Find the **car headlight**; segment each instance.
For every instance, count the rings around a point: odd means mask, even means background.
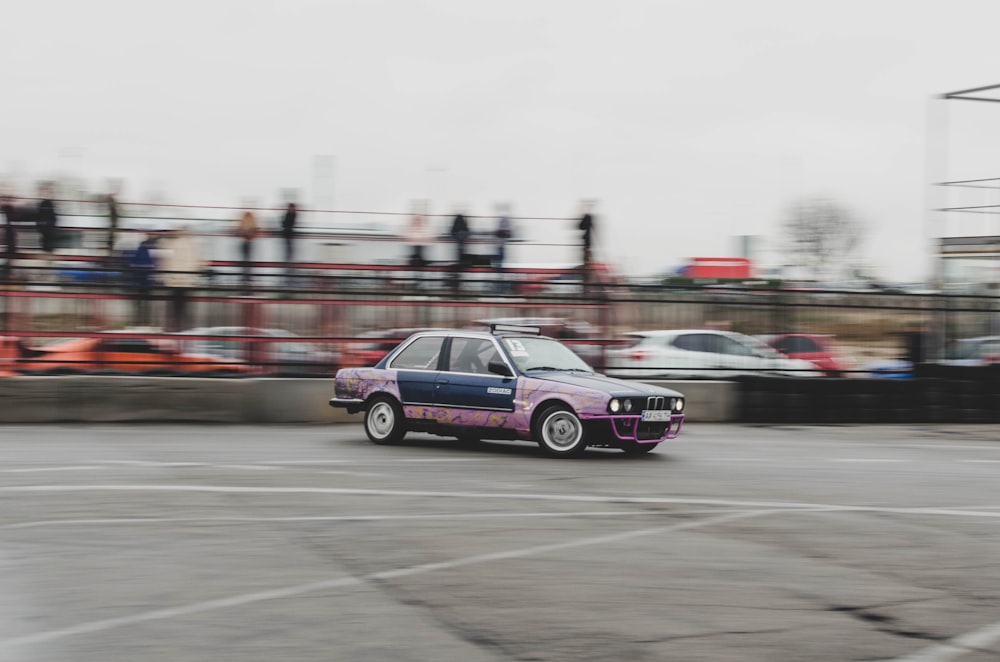
[[[617,399],[611,399],[609,403],[609,409],[611,413],[618,413],[621,409],[621,401]]]
[[[683,411],[685,402],[683,398],[675,398],[674,409],[675,411],[679,412]]]
[[[623,407],[625,412],[630,412],[633,407],[632,402],[633,401],[625,399]]]

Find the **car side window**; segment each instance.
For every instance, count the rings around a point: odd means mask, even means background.
[[[674,340],[673,345],[678,348],[689,351],[706,352],[713,351],[709,341],[711,337],[707,334],[696,334],[687,334],[679,336]]]
[[[490,374],[487,368],[490,361],[501,360],[493,342],[488,339],[454,337],[452,341],[448,366],[448,371],[478,374]]]
[[[443,337],[423,337],[415,340],[404,349],[392,360],[390,368],[397,369],[435,370],[443,341]]]
[[[104,340],[98,346],[98,351],[109,352],[136,353],[155,354],[162,353],[159,348],[142,339],[135,339],[127,338],[125,339]]]
[[[784,340],[782,350],[786,353],[811,353],[821,351],[815,342],[808,338],[796,336]]]
[[[740,356],[754,356],[756,353],[753,349],[726,336],[717,336],[718,348],[718,352],[724,354]]]

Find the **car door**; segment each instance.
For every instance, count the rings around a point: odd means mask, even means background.
[[[715,338],[715,348],[718,356],[717,360],[720,368],[724,368],[718,374],[720,378],[746,374],[774,368],[773,360],[762,355],[753,347],[728,336],[718,334]]]
[[[516,378],[493,374],[488,371],[488,366],[491,361],[505,362],[493,338],[454,336],[450,340],[446,355],[445,369],[438,375],[435,402],[438,407],[513,412],[516,386]]]
[[[396,377],[402,403],[406,405],[432,405],[434,401],[435,384],[439,374],[439,363],[445,336],[425,336],[417,338],[410,342],[395,356],[390,361],[387,367],[396,371]]]
[[[787,336],[780,341],[775,347],[781,353],[791,358],[796,358],[810,361],[816,363],[822,361],[824,357],[823,350],[816,342],[809,338],[802,336]]]
[[[133,372],[142,372],[160,369],[168,369],[170,365],[170,358],[157,346],[144,339],[134,338],[113,338],[103,340],[96,346],[90,369],[109,369]]]
[[[725,367],[717,346],[717,335],[710,333],[693,332],[680,334],[669,341],[670,354],[661,361],[669,362],[671,369],[667,373],[685,376],[714,378],[721,374],[720,369]]]

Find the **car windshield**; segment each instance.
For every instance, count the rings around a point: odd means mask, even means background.
[[[549,338],[537,337],[512,337],[503,339],[504,346],[520,371],[527,372],[544,370],[567,371],[580,371],[593,372],[592,368],[566,346],[559,342]]]

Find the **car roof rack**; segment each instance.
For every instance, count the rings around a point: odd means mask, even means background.
[[[490,333],[496,335],[499,333],[520,333],[528,335],[541,335],[541,330],[539,327],[508,324],[502,324],[494,323],[490,325]]]

